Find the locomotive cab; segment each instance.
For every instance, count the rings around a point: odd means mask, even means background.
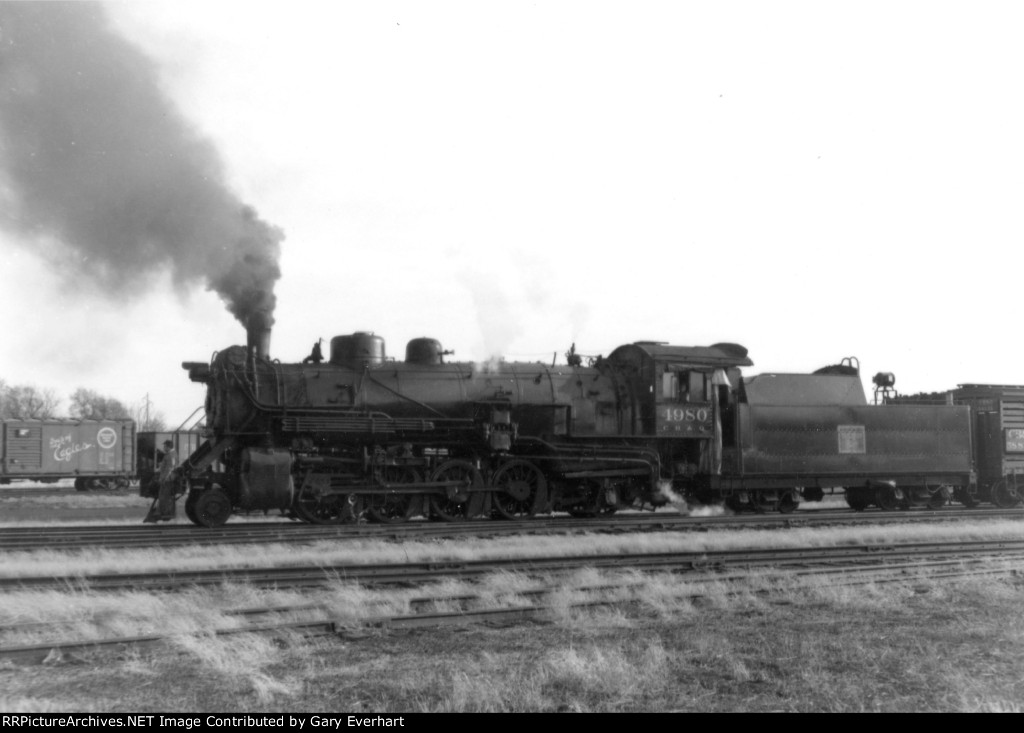
[[[740,367],[753,365],[745,348],[736,344],[718,344],[708,347],[682,347],[653,342],[640,342],[617,349],[608,358],[623,388],[623,400],[631,408],[632,424],[623,432],[657,441],[663,464],[672,467],[668,472],[672,477],[721,474],[723,467],[723,457],[735,454],[737,386],[741,383]]]
[[[671,346],[658,342],[639,342],[615,350],[608,358],[623,384],[632,408],[634,419],[631,432],[635,435],[672,439],[712,439],[726,412],[730,412],[735,400],[735,387],[740,381],[739,367],[753,365],[744,347],[734,344],[719,344],[709,347],[687,347]]]

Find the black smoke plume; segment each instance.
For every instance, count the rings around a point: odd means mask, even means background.
[[[73,2],[0,2],[0,225],[37,244],[54,266],[103,292],[124,296],[159,271],[169,270],[177,287],[203,282],[218,293],[243,325],[255,311],[271,325],[282,231],[264,222],[227,187],[218,152],[187,122],[161,89],[157,67],[147,56],[116,33],[100,4]]]

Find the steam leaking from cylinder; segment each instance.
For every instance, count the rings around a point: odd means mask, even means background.
[[[246,326],[256,312],[267,329],[272,325],[282,232],[264,221],[228,188],[220,158],[213,146],[192,127],[162,91],[157,68],[147,56],[116,33],[101,5],[94,3],[0,3],[0,226],[29,241],[60,271],[100,292],[125,296],[158,272],[169,271],[176,286],[193,286],[201,282],[219,294],[232,314]]]

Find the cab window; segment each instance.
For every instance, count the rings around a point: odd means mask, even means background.
[[[674,400],[678,397],[679,383],[677,372],[665,372],[662,376],[662,397],[666,400]]]
[[[662,397],[666,400],[675,400],[681,402],[710,402],[710,381],[705,373],[697,371],[683,371],[681,372],[667,372],[662,375]]]

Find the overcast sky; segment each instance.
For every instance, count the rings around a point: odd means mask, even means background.
[[[608,353],[620,344],[646,339],[698,346],[726,340],[746,345],[755,364],[747,373],[809,371],[847,356],[858,356],[868,386],[875,371],[894,371],[902,392],[941,390],[966,382],[1024,384],[1019,285],[1024,228],[1024,7],[1018,2],[295,2],[185,2],[108,4],[113,30],[152,60],[164,95],[219,156],[229,190],[283,233],[272,356],[286,362],[301,360],[316,339],[368,329],[385,337],[389,355],[402,359],[409,338],[435,336],[460,359],[559,359],[574,341],[582,354]],[[181,361],[207,361],[214,351],[245,341],[244,331],[214,292],[164,271],[97,288],[75,274],[74,241],[58,247],[52,236],[9,226],[0,232],[0,378],[68,393],[82,386],[137,404],[146,394],[173,424],[203,403],[203,387],[189,383]]]

